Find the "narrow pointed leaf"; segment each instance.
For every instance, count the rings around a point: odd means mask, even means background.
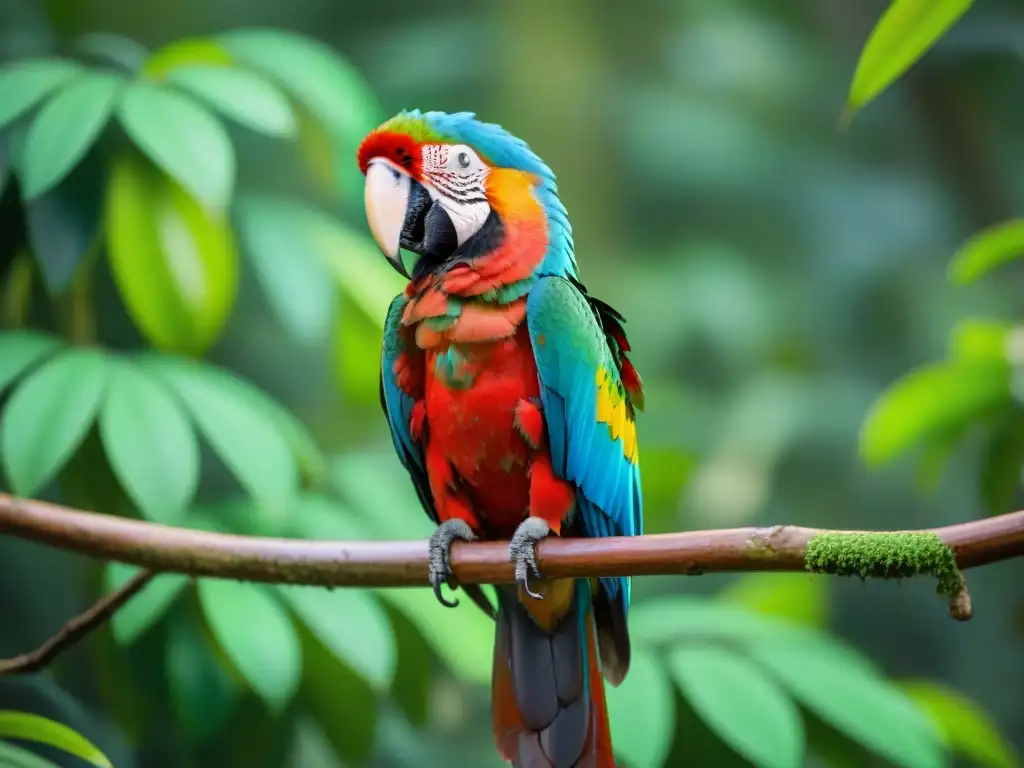
[[[950,281],[957,284],[969,284],[998,267],[1024,255],[1024,219],[1016,219],[997,224],[985,229],[968,239],[955,254],[949,265],[948,274]]]
[[[258,585],[211,579],[199,581],[198,590],[204,615],[213,635],[232,663],[273,712],[281,712],[295,694],[301,677],[301,655],[299,639],[286,611],[272,596],[268,588]]]
[[[908,374],[885,391],[873,405],[863,424],[860,443],[862,455],[871,465],[884,463],[931,435],[936,435],[963,423],[980,417],[1010,400],[1009,365],[999,361],[966,361],[961,363],[926,366]]]
[[[917,706],[894,685],[883,678],[869,673],[862,665],[849,664],[846,654],[834,654],[829,646],[811,642],[752,643],[746,651],[791,690],[795,697],[825,721],[852,739],[903,768],[940,768],[947,763],[937,730]]]
[[[76,77],[42,107],[27,131],[23,152],[21,170],[23,196],[28,200],[35,198],[60,182],[76,165],[89,150],[109,119],[123,79],[110,74],[88,72]]]
[[[30,368],[59,347],[60,343],[57,338],[39,333],[27,331],[8,331],[0,334],[0,394]]]
[[[151,356],[141,362],[162,379],[178,395],[207,441],[253,499],[265,508],[282,516],[297,492],[298,469],[288,441],[271,418],[254,405],[258,390],[224,371],[209,366],[176,359]]]
[[[626,758],[632,768],[661,768],[670,750],[675,733],[675,703],[667,669],[648,651],[636,647],[633,652],[628,675],[618,687],[606,686],[606,695],[615,754]]]
[[[277,137],[290,137],[296,132],[296,118],[286,96],[273,84],[256,73],[231,67],[217,66],[192,66],[171,70],[164,80],[171,83],[217,110],[226,117],[250,129]]]
[[[803,764],[804,731],[799,711],[787,695],[754,664],[729,649],[696,645],[681,648],[673,652],[669,660],[669,667],[685,698],[713,732],[740,755],[759,768],[800,768]]]
[[[885,89],[909,68],[949,30],[972,5],[973,0],[893,0],[871,33],[861,54],[850,90],[847,109],[851,112],[861,108]]]
[[[160,350],[198,355],[208,349],[220,336],[236,299],[238,278],[238,264],[231,228],[224,214],[205,210],[195,199],[137,155],[127,153],[115,161],[107,193],[108,256],[113,276],[128,310],[142,334]]]
[[[6,768],[62,768],[56,764],[26,749],[4,742],[0,740],[0,764]]]
[[[113,768],[111,762],[98,748],[82,735],[63,724],[34,714],[6,710],[0,712],[0,738],[24,740],[44,744],[68,753],[92,765],[102,768]]]
[[[239,200],[235,210],[244,249],[264,292],[282,323],[294,337],[306,343],[317,343],[329,333],[337,309],[338,289],[328,269],[327,240],[320,235],[321,214],[293,202],[264,197],[249,196]]]
[[[119,108],[119,117],[130,138],[151,160],[206,206],[215,209],[224,209],[231,200],[235,177],[235,160],[233,147],[223,125],[203,107],[191,98],[157,84],[136,82],[126,89]]]
[[[178,523],[195,493],[199,482],[200,463],[198,441],[183,409],[164,384],[146,371],[127,361],[119,361],[112,369],[99,420],[100,435],[113,472],[129,496],[146,518],[166,524]]]
[[[0,452],[3,456],[7,475],[15,494],[32,497],[51,479],[76,450],[92,423],[102,400],[108,372],[108,360],[102,352],[85,349],[69,349],[56,356],[31,373],[14,392],[0,418]]]
[[[80,66],[70,61],[55,59],[38,59],[18,62],[0,69],[0,129],[12,122],[33,107],[42,99],[81,70]]]
[[[189,583],[189,577],[181,574],[159,574],[139,593],[117,611],[111,619],[111,625],[115,639],[121,644],[128,645],[133,643],[162,617]],[[104,574],[104,582],[107,589],[113,591],[121,587],[142,569],[122,563],[112,562],[107,565]]]

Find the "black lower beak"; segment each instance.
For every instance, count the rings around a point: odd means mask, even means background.
[[[400,240],[400,246],[421,256],[413,271],[422,274],[439,266],[455,253],[459,245],[456,231],[448,214],[440,203],[433,199],[422,185],[413,180]]]

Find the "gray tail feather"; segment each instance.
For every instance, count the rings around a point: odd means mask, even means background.
[[[581,621],[578,601],[589,592],[577,589],[570,608],[550,633],[540,627],[520,604],[515,587],[497,587],[498,610],[494,662],[495,666],[492,707],[494,714],[495,734],[499,749],[515,768],[611,768],[613,762],[599,762],[595,716],[594,703],[585,685],[585,649],[587,624]],[[513,703],[519,718],[508,717],[509,707]],[[588,610],[586,622],[594,620]]]

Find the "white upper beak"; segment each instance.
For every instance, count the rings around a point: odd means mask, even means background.
[[[382,252],[402,274],[406,274],[400,251],[400,240],[409,201],[411,188],[411,179],[406,173],[387,161],[379,158],[371,161],[367,170],[364,191],[364,201],[368,223],[372,234]]]

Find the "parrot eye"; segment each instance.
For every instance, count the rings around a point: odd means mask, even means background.
[[[456,162],[459,167],[463,169],[469,168],[471,161],[470,156],[465,152],[459,152],[456,157]]]

